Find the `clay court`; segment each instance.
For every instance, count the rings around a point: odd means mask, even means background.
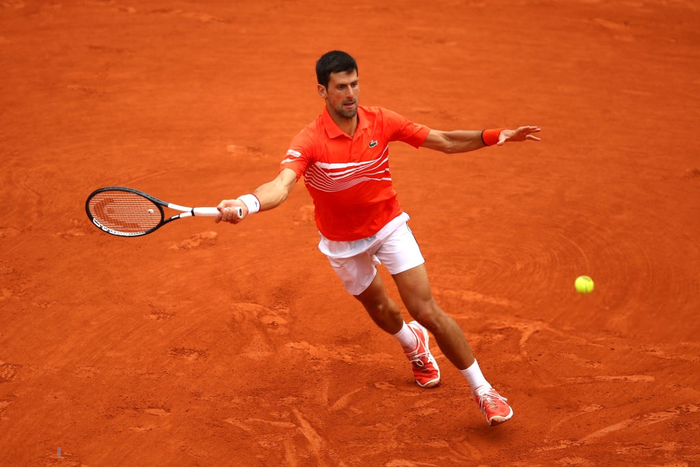
[[[593,0],[392,2],[113,0],[65,1],[1,0],[0,11],[0,199],[0,465],[25,466],[177,465],[182,466],[491,466],[700,465],[700,163],[696,131],[700,120],[700,6],[694,1],[653,0],[606,2]],[[312,201],[301,182],[280,209],[255,215],[236,226],[202,218],[180,220],[142,238],[109,236],[91,225],[85,214],[85,199],[96,187],[126,185],[174,203],[207,207],[248,192],[275,176],[292,137],[323,110],[316,91],[314,64],[322,52],[343,49],[358,59],[363,105],[382,105],[428,127],[445,130],[539,125],[542,140],[451,156],[394,142],[390,147],[393,182],[423,252],[436,299],[464,330],[487,378],[512,403],[514,419],[498,427],[487,426],[462,376],[433,345],[443,384],[434,390],[419,389],[397,342],[375,326],[356,300],[347,294],[318,248]],[[573,284],[579,274],[593,277],[596,291],[589,295],[576,294]],[[399,299],[386,270],[380,269],[394,299]]]

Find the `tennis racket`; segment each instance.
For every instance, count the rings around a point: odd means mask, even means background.
[[[136,237],[149,234],[168,223],[181,218],[194,216],[215,217],[220,213],[216,207],[187,207],[163,201],[141,191],[132,188],[115,186],[100,188],[90,194],[86,202],[86,213],[93,224],[106,233],[124,237]],[[164,208],[181,212],[166,219]],[[242,217],[242,209],[238,208],[238,217]]]

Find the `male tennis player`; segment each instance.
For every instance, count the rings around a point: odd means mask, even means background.
[[[360,90],[356,60],[342,51],[332,51],[323,55],[316,64],[318,94],[326,101],[322,114],[294,137],[276,178],[237,199],[223,200],[218,206],[220,213],[216,220],[237,224],[251,214],[275,208],[285,200],[302,175],[314,202],[316,223],[321,236],[319,248],[328,258],[347,291],[358,299],[378,326],[396,338],[410,361],[417,384],[426,389],[440,384],[440,370],[429,349],[429,329],[446,358],[459,369],[466,378],[477,402],[489,425],[497,425],[510,419],[514,413],[505,400],[485,379],[459,325],[439,307],[433,297],[421,251],[407,224],[409,216],[402,211],[393,188],[388,159],[388,143],[400,140],[417,148],[424,147],[448,153],[461,153],[508,142],[539,140],[534,134],[541,130],[533,125],[514,130],[496,129],[481,131],[439,131],[414,123],[394,112],[378,107],[358,106]],[[390,297],[375,267],[382,263],[392,275],[404,304],[415,321],[405,322],[397,305]],[[242,209],[243,215],[238,217],[238,208]]]

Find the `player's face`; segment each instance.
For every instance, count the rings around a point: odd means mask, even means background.
[[[359,82],[357,71],[349,72],[331,73],[329,83],[327,89],[319,85],[319,93],[326,101],[329,111],[343,118],[352,119],[356,116],[357,112],[360,91]]]

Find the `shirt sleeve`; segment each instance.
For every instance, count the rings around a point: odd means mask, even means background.
[[[381,109],[387,131],[390,141],[399,141],[407,143],[416,148],[420,147],[424,143],[428,136],[430,129],[423,125],[415,123],[395,112],[385,109]]]
[[[295,136],[292,140],[289,148],[284,159],[280,165],[280,171],[286,168],[293,170],[297,176],[297,180],[304,174],[311,158],[312,150],[311,137],[305,129]]]

